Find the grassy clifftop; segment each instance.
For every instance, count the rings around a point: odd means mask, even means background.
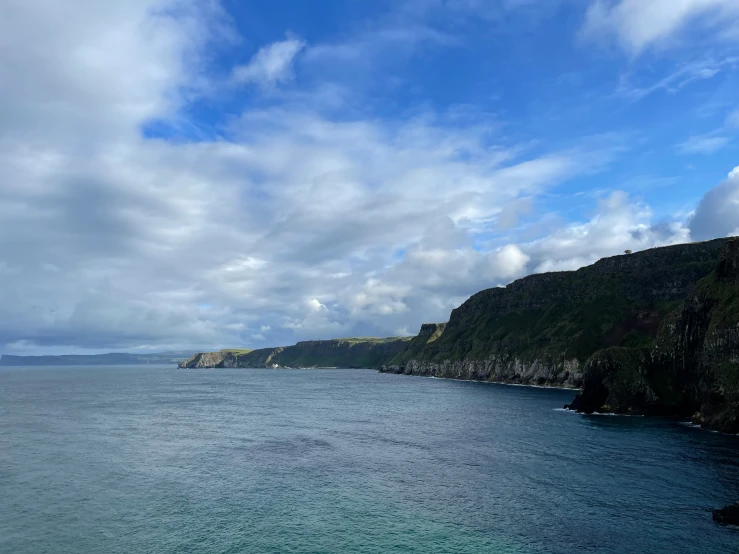
[[[294,346],[261,349],[257,350],[228,349],[213,353],[198,353],[179,367],[240,367],[251,368],[276,366],[283,367],[339,367],[352,368],[356,367],[371,368],[378,367],[405,349],[412,337],[392,337],[388,338],[357,337],[336,339],[299,342]]]

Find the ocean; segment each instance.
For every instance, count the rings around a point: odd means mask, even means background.
[[[231,553],[461,553],[512,554],[739,553],[739,530],[715,525],[708,510],[739,499],[739,439],[695,429],[670,419],[579,415],[561,410],[575,392],[380,374],[369,370],[260,370],[244,369],[188,370],[156,366],[116,367],[0,368],[0,554]]]

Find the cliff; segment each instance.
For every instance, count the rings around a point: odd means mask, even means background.
[[[580,387],[586,362],[596,351],[611,347],[649,347],[654,341],[663,320],[714,268],[727,239],[673,246],[607,258],[577,271],[536,274],[516,281],[505,287],[484,290],[474,295],[453,312],[448,323],[439,336],[421,345],[411,342],[416,348],[401,353],[383,366],[382,371],[416,375],[553,386]]]
[[[726,243],[714,271],[700,281],[679,306],[662,321],[656,339],[649,348],[613,348],[595,353],[586,363],[582,391],[570,405],[571,409],[587,413],[597,412],[629,413],[691,417],[704,427],[739,434],[739,239],[731,239]]]
[[[539,274],[477,293],[452,312],[449,323],[424,324],[414,338],[370,339],[366,338],[300,342],[293,346],[249,351],[232,350],[197,354],[180,367],[378,367],[384,372],[486,381],[583,388],[570,407],[577,411],[689,416],[706,427],[739,433],[739,239],[720,239],[712,241],[664,247],[605,259],[576,271]]]
[[[185,368],[235,367],[249,368],[270,367],[297,367],[304,368],[327,367],[360,368],[376,368],[405,350],[411,338],[395,337],[386,339],[368,338],[354,338],[308,341],[299,342],[294,346],[261,349],[251,351],[225,350],[218,352],[197,354],[178,366]]]

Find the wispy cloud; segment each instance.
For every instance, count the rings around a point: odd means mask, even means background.
[[[726,126],[733,129],[739,129],[739,109],[737,109],[728,114],[726,118]]]
[[[632,83],[633,75],[623,75],[615,95],[635,101],[640,100],[658,91],[664,91],[670,94],[674,94],[694,82],[704,80],[709,80],[713,78],[726,68],[736,66],[739,62],[739,58],[733,57],[729,57],[719,60],[704,60],[681,65],[671,73],[650,84],[640,86]]]
[[[244,84],[252,83],[264,86],[271,86],[288,81],[294,76],[292,68],[294,59],[305,47],[305,41],[295,38],[289,38],[283,41],[273,43],[260,49],[247,64],[234,67],[232,74],[232,80],[237,83]]]
[[[723,30],[732,29],[739,19],[739,4],[734,0],[596,0],[588,8],[582,33],[587,38],[596,40],[613,35],[624,49],[634,54],[638,54],[649,47],[665,45],[690,28],[691,32],[708,28]]]
[[[678,145],[679,151],[684,154],[712,154],[728,146],[731,140],[729,137],[712,133],[705,135],[693,136]]]
[[[457,43],[457,39],[441,31],[422,24],[398,25],[392,22],[383,22],[382,26],[351,36],[345,41],[330,43],[318,44],[308,49],[305,54],[307,60],[313,62],[360,62],[364,63],[372,61],[376,55],[393,51],[395,56],[402,55],[425,43],[448,45]]]

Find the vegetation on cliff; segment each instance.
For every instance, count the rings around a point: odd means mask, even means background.
[[[733,433],[739,432],[739,238],[727,241],[714,271],[701,280],[675,311],[664,318],[655,341],[649,348],[618,348],[597,352],[587,361],[582,391],[569,407],[582,412],[599,412],[659,414],[693,417],[695,422],[707,427]]]
[[[251,350],[228,349],[210,353],[199,353],[179,366],[188,368],[205,367],[236,367],[251,368],[279,366],[284,367],[316,368],[314,367],[374,368],[378,367],[405,349],[412,337],[373,338],[369,337],[358,337],[327,340],[303,341],[292,346]]]
[[[518,280],[505,287],[484,290],[474,295],[452,313],[450,320],[438,338],[397,356],[385,366],[384,371],[446,377],[580,387],[583,368],[588,358],[601,349],[612,347],[648,347],[653,343],[661,322],[695,286],[697,282],[713,270],[726,238],[707,242],[672,246],[604,259],[577,271],[537,274]]]

